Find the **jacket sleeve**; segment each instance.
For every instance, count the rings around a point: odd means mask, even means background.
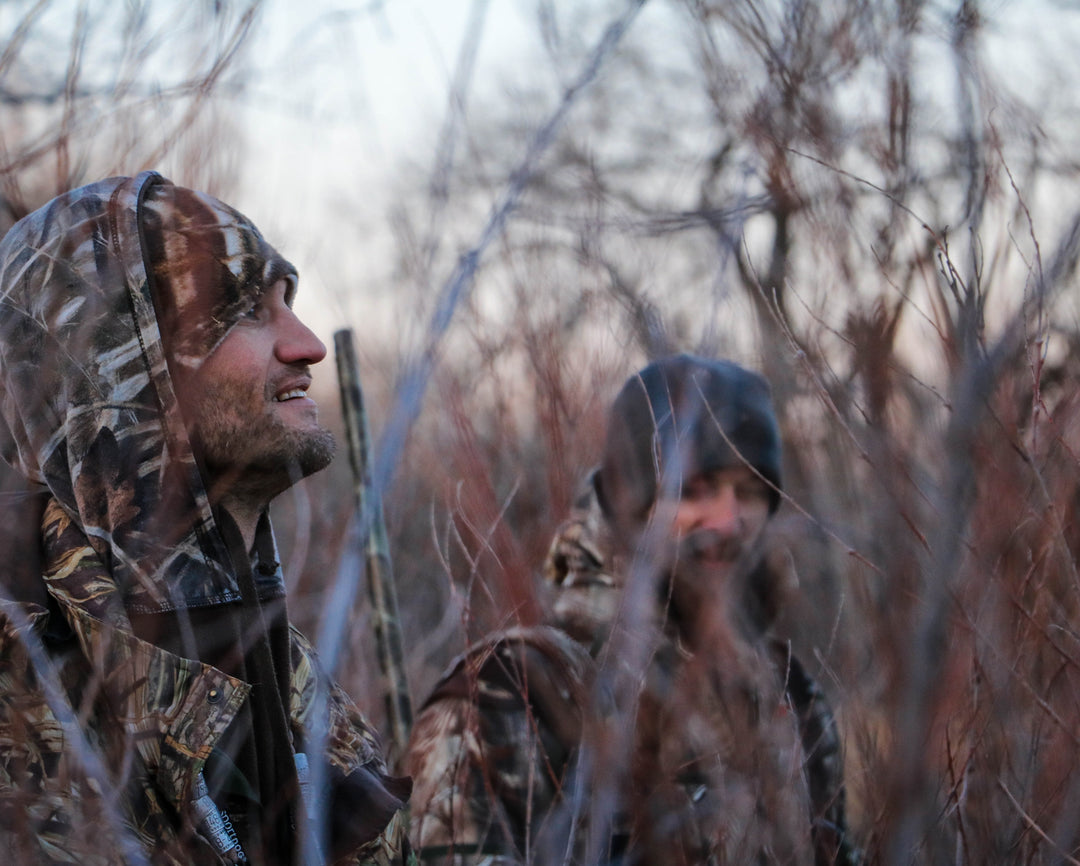
[[[584,651],[563,635],[550,629],[530,629],[500,634],[464,654],[443,677],[416,718],[405,763],[414,780],[411,838],[421,862],[458,865],[544,862],[545,846],[558,841],[561,795],[581,734],[581,712],[588,660]]]
[[[0,848],[16,861],[58,864],[88,863],[96,865],[110,862],[98,849],[97,840],[104,837],[115,843],[114,826],[100,818],[100,805],[92,789],[84,796],[76,796],[77,785],[87,789],[78,764],[70,759],[64,728],[39,685],[22,630],[38,628],[48,619],[44,608],[4,600],[0,605]]]
[[[486,744],[481,743],[475,709],[466,698],[445,697],[427,705],[414,722],[407,768],[414,781],[411,839],[421,862],[473,866],[480,863],[516,864],[524,861],[514,851],[511,819],[495,789],[505,787],[505,779],[484,777]]]

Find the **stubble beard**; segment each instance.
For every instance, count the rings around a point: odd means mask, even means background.
[[[209,389],[199,400],[198,420],[192,433],[193,443],[211,479],[249,490],[252,494],[268,501],[302,479],[327,467],[336,453],[336,442],[332,433],[318,423],[302,428],[293,428],[265,411],[265,402],[240,393],[240,389],[226,382]]]
[[[670,592],[685,616],[699,616],[711,609],[714,614],[736,615],[754,558],[745,540],[708,529],[698,529],[679,539],[673,539],[668,549],[666,590]]]
[[[720,565],[729,569],[746,556],[747,544],[742,538],[730,536],[710,529],[697,529],[678,541],[678,560],[701,566]]]

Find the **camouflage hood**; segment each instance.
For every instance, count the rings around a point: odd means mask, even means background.
[[[151,171],[132,178],[112,178],[68,192],[17,223],[0,243],[0,454],[33,485],[46,488],[90,542],[115,581],[129,611],[154,612],[237,600],[240,596],[186,431],[168,370],[162,332],[170,340],[174,361],[195,369],[209,355],[244,311],[277,279],[294,272],[245,217],[211,197],[175,186]]]

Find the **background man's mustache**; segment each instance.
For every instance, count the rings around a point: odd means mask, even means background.
[[[745,553],[745,548],[741,540],[710,529],[699,529],[689,534],[679,541],[677,553],[680,561],[691,561],[703,559],[731,563],[736,561]]]

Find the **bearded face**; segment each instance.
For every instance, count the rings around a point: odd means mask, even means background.
[[[226,485],[267,501],[303,477],[325,468],[335,453],[333,435],[319,423],[318,406],[307,394],[311,384],[310,366],[325,358],[325,346],[297,317],[290,306],[289,282],[281,279],[233,327],[206,360],[194,372],[177,365],[174,376],[194,447],[200,456],[211,488]]]
[[[206,469],[212,479],[231,477],[262,479],[268,488],[280,492],[295,482],[324,468],[331,462],[337,445],[331,432],[317,423],[298,425],[282,415],[293,409],[278,411],[274,398],[254,393],[245,383],[227,379],[209,385],[196,401],[192,437]]]
[[[750,467],[740,465],[699,473],[683,483],[678,499],[663,499],[654,506],[651,524],[658,530],[665,530],[656,561],[665,577],[660,590],[669,602],[669,613],[691,644],[697,642],[703,633],[720,624],[746,621],[748,594],[753,588],[752,572],[759,563],[758,543],[770,516],[770,487]],[[757,612],[749,611],[749,619],[758,620]]]

